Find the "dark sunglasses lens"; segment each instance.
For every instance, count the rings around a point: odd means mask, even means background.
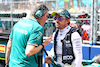
[[[54,17],[54,20],[58,19],[56,18],[58,17]]]
[[[59,21],[63,20],[62,19],[62,17],[58,17]]]

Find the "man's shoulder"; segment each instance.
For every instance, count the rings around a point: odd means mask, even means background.
[[[27,22],[27,23],[32,25],[34,27],[41,27],[42,29],[42,27],[35,18],[30,18],[32,17],[23,19],[23,21]]]
[[[81,33],[79,29],[75,27],[71,27],[71,31],[70,29],[71,33],[75,33],[76,31],[81,37]]]
[[[78,32],[79,29],[75,27],[71,27],[71,30],[69,30],[73,33],[74,32]]]

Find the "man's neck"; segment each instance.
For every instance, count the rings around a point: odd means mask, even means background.
[[[68,25],[60,29],[61,30],[67,27],[68,26],[70,25]]]

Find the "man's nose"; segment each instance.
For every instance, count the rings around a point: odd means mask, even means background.
[[[60,22],[56,20],[55,24],[56,23],[58,23]]]
[[[57,23],[59,23],[58,21]]]

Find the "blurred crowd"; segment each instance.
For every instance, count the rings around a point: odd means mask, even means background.
[[[87,19],[90,17],[87,12],[86,14],[83,10],[82,14],[81,14],[77,17],[84,20],[77,20],[76,22],[72,22],[71,21],[70,26],[75,27],[79,29],[81,33],[82,39],[85,40],[89,41],[90,35],[90,31],[91,29],[90,24],[90,20]]]
[[[33,4],[34,4],[38,2],[45,3],[43,4],[47,5],[47,8],[48,6],[50,10],[56,10],[58,8],[62,8],[63,7],[70,11],[74,11],[80,8],[84,9],[82,8],[85,7],[86,9],[86,5],[87,1],[85,0],[84,1],[82,0],[12,0],[13,5],[12,3],[14,11],[15,9],[20,10],[18,9],[23,10],[31,9],[30,8],[32,3]],[[0,10],[6,11],[10,10],[11,6],[10,8],[11,2],[11,0],[0,0]],[[91,0],[90,0],[88,1],[90,4]]]

